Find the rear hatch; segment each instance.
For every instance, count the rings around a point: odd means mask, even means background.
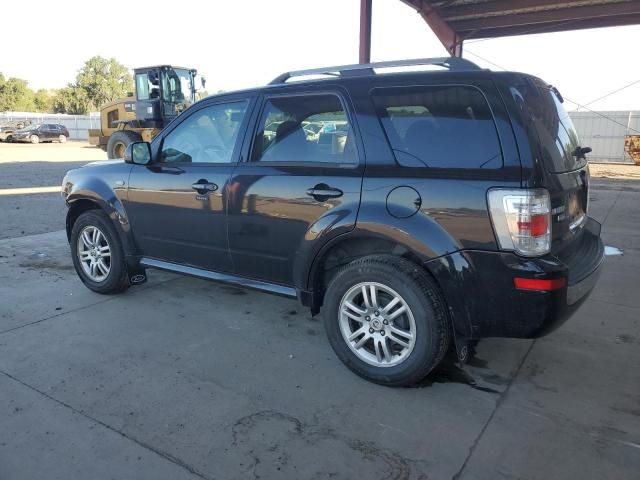
[[[542,161],[544,171],[539,172],[545,186],[550,192],[552,213],[552,253],[566,248],[568,243],[572,243],[580,238],[582,230],[587,220],[589,177],[588,165],[576,130],[563,105],[562,96],[556,89],[537,78],[523,75],[517,88],[526,106],[523,113],[528,116],[528,120],[538,139],[538,156]]]

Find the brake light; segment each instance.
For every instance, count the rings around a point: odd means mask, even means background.
[[[488,200],[489,210],[499,246],[503,250],[510,250],[525,256],[539,256],[548,253],[551,247],[551,218],[550,199],[548,191],[544,189],[491,189],[488,193]]]

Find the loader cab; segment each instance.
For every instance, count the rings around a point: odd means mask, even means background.
[[[136,117],[141,127],[150,128],[162,128],[180,113],[195,101],[196,88],[195,83],[196,69],[191,69],[164,65],[140,68],[134,70],[136,87]]]

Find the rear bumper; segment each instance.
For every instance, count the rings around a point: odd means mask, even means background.
[[[600,236],[600,225],[590,218],[579,238],[562,250],[539,258],[524,258],[508,252],[463,251],[427,262],[426,265],[439,282],[451,313],[457,334],[470,338],[496,337],[533,338],[542,336],[554,330],[568,319],[586,299],[597,283],[604,259],[604,249]],[[521,290],[515,287],[515,278],[547,280],[558,280],[562,286],[551,291]]]

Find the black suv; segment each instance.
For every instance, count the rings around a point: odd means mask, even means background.
[[[565,321],[594,288],[604,256],[599,224],[587,216],[589,175],[585,154],[556,89],[526,74],[484,70],[459,57],[336,67],[283,74],[266,87],[208,97],[187,109],[151,142],[130,144],[124,160],[99,162],[68,172],[63,182],[63,195],[69,208],[66,223],[74,265],[82,281],[94,292],[113,293],[145,280],[145,268],[153,267],[297,298],[315,314],[321,311],[332,348],[349,369],[366,378],[386,385],[408,385],[426,377],[452,345],[463,360],[470,342],[483,337],[531,338],[543,335]],[[381,73],[388,67],[430,65],[435,71]]]
[[[51,142],[56,141],[64,144],[69,139],[69,133],[67,129],[64,125],[54,124],[32,124],[19,130],[14,131],[11,137],[11,142],[24,142],[36,144],[43,142]]]

